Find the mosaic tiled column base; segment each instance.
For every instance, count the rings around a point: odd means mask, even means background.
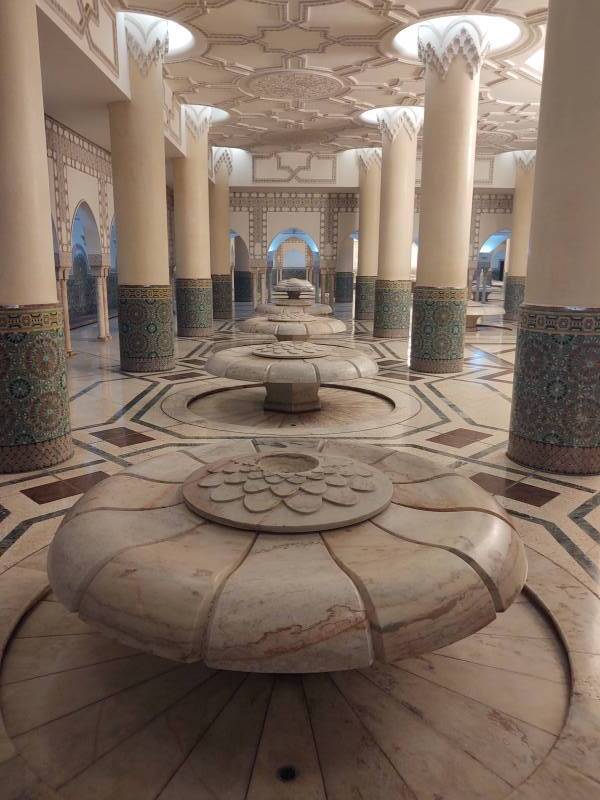
[[[374,316],[375,296],[375,290],[376,276],[358,276],[356,280],[355,318],[358,320],[373,320]]]
[[[375,289],[374,329],[372,334],[377,337],[390,338],[405,335],[410,325],[410,316],[412,284],[410,280],[389,280],[377,279]]]
[[[48,305],[24,306],[16,309],[0,308],[0,473],[22,472],[48,467],[66,460],[74,453],[71,441],[66,366],[66,350],[62,307],[56,304]]]
[[[505,283],[505,295],[504,304],[505,316],[510,319],[517,319],[519,314],[519,309],[524,299],[526,283],[526,276],[513,276],[507,275]]]
[[[448,373],[461,372],[464,352],[464,338],[466,322],[467,290],[451,287],[445,288],[422,286],[415,286],[413,293],[413,308],[410,365],[413,370],[429,373]]]
[[[224,275],[216,274],[212,276],[213,302],[213,315],[215,319],[231,319],[233,316],[233,290],[232,279],[230,275]]]
[[[212,293],[212,282],[211,278],[186,279],[176,279],[177,334],[181,337],[193,337],[210,335],[213,326]]]
[[[353,287],[354,277],[353,272],[335,272],[335,287],[334,291],[335,297],[335,303],[353,303]]]
[[[517,463],[550,472],[577,474],[600,474],[600,307],[576,310],[565,307],[554,307],[523,304],[520,309],[508,454]]]
[[[171,369],[174,365],[174,340],[172,306],[172,291],[170,285],[148,286],[120,285],[118,310],[121,369],[125,371],[138,372],[156,372]]]

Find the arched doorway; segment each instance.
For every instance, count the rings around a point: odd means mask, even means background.
[[[269,246],[267,253],[267,280],[270,294],[278,280],[290,278],[298,278],[311,281],[317,291],[319,287],[320,267],[319,249],[313,238],[303,230],[295,228],[290,228],[281,231],[274,237]]]
[[[249,259],[249,250],[243,238],[235,231],[231,229],[230,236],[232,247],[233,278],[234,292],[234,302],[239,303],[251,303],[253,299],[252,284],[252,274],[250,270]]]
[[[507,242],[511,234],[511,230],[507,228],[502,228],[489,236],[480,247],[477,261],[472,280],[472,288],[476,295],[476,299],[483,300],[499,299],[501,293],[505,275],[506,255]]]
[[[77,327],[97,320],[97,306],[96,283],[91,270],[91,266],[101,266],[101,243],[97,224],[89,205],[83,201],[77,206],[73,219],[71,231],[72,261],[72,270],[67,285],[68,291],[69,311],[71,327]]]

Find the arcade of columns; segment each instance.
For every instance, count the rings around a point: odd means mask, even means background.
[[[593,40],[594,20],[600,25],[600,9],[594,0],[583,0],[590,24],[582,28],[570,3],[551,3],[537,153],[517,153],[514,222],[507,281],[506,312],[520,321],[508,456],[522,464],[558,472],[600,472],[600,272],[591,268],[595,251],[595,224],[600,208],[600,162],[589,159],[600,131],[600,103],[592,101],[599,91],[592,77],[600,68],[600,55]],[[421,125],[420,111],[405,106],[380,113],[383,150],[360,150],[360,235],[355,317],[373,321],[376,336],[411,335],[410,368],[435,374],[461,371],[467,299],[467,274],[480,70],[488,48],[485,35],[467,19],[446,26],[423,24],[418,51],[425,68],[425,101],[419,259],[410,315],[410,273],[417,136]],[[0,52],[0,101],[10,123],[1,128],[0,192],[12,198],[0,218],[4,301],[0,314],[3,414],[0,423],[0,471],[20,471],[46,466],[67,459],[71,452],[65,358],[64,298],[67,291],[60,270],[57,296],[46,172],[42,92],[34,1],[9,0],[0,5],[0,27],[15,31]],[[162,107],[163,58],[167,50],[166,24],[137,19],[126,20],[132,98],[110,106],[115,206],[119,229],[119,334],[122,369],[137,372],[163,371],[174,365],[174,335],[168,261]],[[188,156],[175,162],[176,297],[179,336],[209,333],[213,318],[231,318],[232,298],[228,233],[230,158],[226,150],[216,153],[210,201],[206,190],[209,117],[189,108],[187,122],[191,140]],[[97,274],[101,337],[108,335],[103,265]],[[347,273],[336,274],[336,301],[347,301],[352,296]],[[16,268],[26,251],[27,269]]]

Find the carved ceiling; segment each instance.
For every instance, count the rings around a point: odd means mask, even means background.
[[[231,118],[213,129],[210,136],[215,144],[242,147],[258,153],[294,150],[329,152],[381,144],[378,130],[358,119],[361,111],[380,106],[423,103],[424,83],[422,67],[402,60],[392,49],[392,40],[399,31],[417,21],[444,13],[485,13],[506,15],[519,23],[524,34],[516,47],[500,56],[489,57],[482,68],[478,152],[491,153],[535,147],[541,75],[537,68],[544,37],[548,0],[308,0],[114,0],[115,8],[161,15],[185,24],[195,35],[195,45],[183,54],[169,58],[164,72],[170,87],[182,102],[219,106],[229,112]]]

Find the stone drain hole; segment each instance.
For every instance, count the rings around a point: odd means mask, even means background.
[[[282,782],[286,783],[295,780],[297,776],[297,772],[296,768],[292,765],[287,765],[280,767],[277,771],[277,778]]]

